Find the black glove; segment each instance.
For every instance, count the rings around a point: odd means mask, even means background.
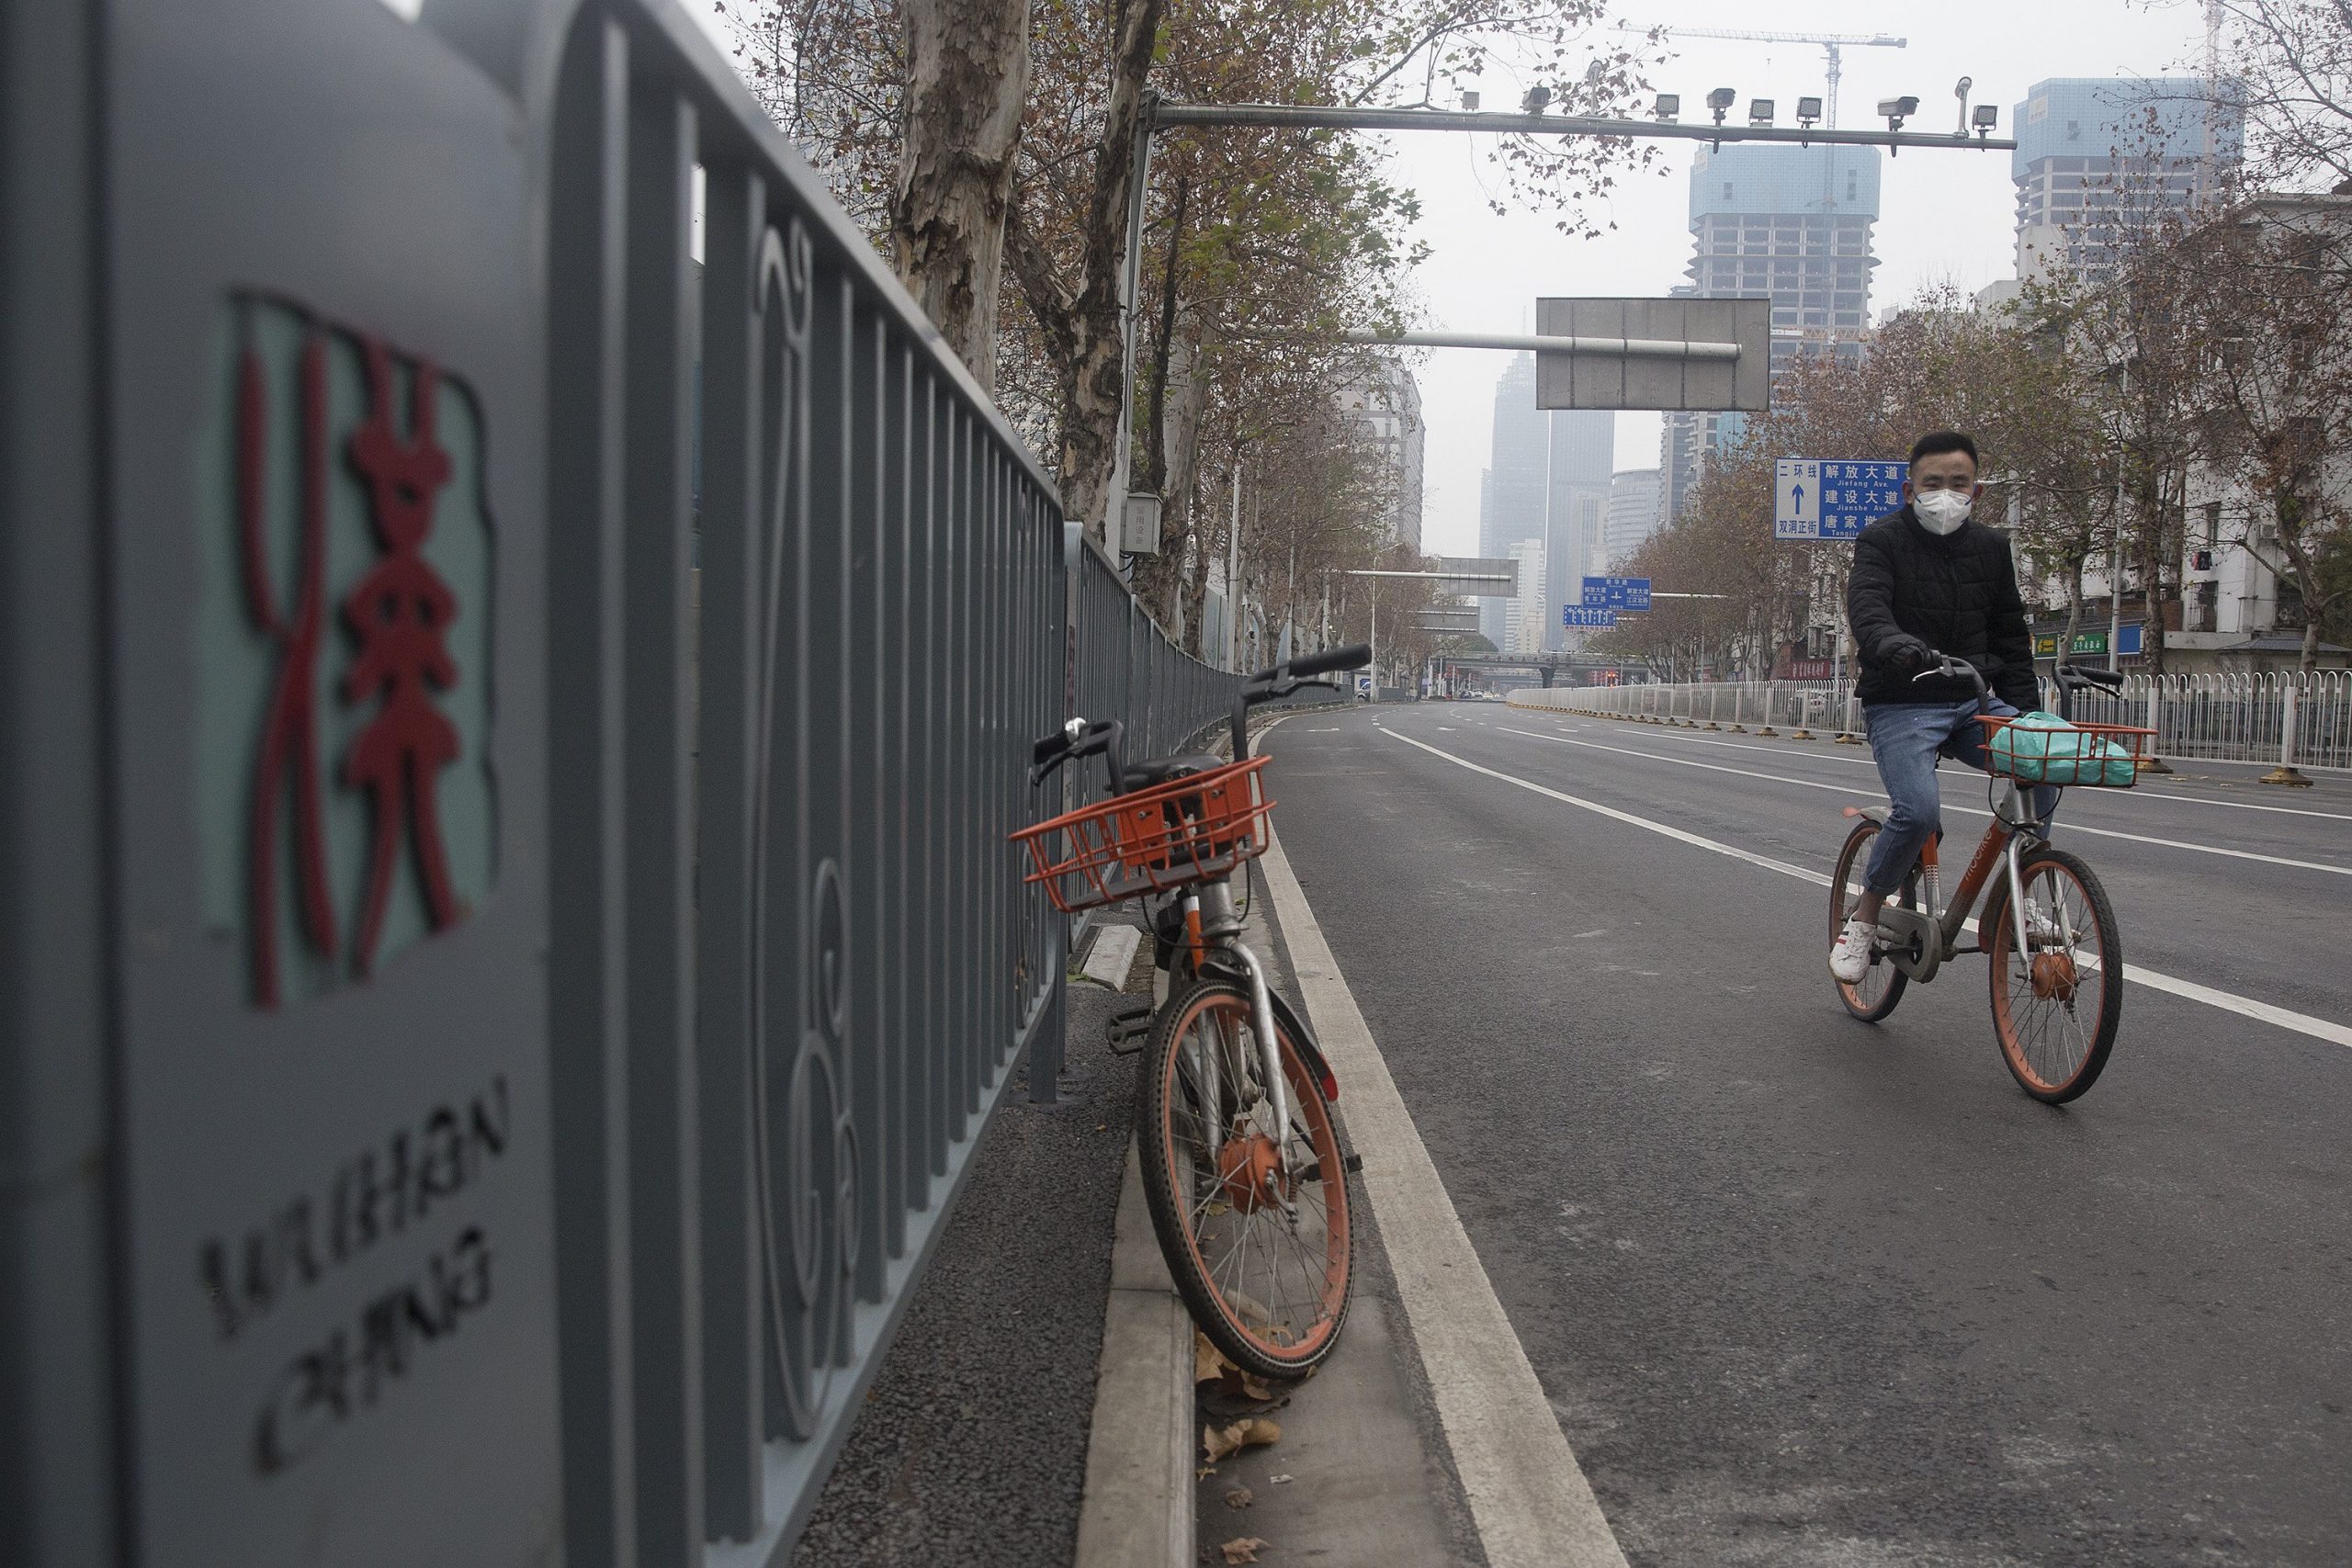
[[[1940,657],[1925,640],[1907,634],[1898,634],[1883,642],[1878,650],[1879,660],[1896,671],[1916,671],[1931,668],[1939,662]]]

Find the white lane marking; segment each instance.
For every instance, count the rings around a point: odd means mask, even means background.
[[[1627,749],[1504,727],[1504,733],[1683,766],[1849,795],[1864,794],[1887,798],[1881,790],[1854,788],[1842,784],[1798,778]],[[2304,860],[2088,826],[2075,818],[2066,818],[2063,826],[2067,833],[2077,832],[2213,855],[2352,876],[2352,866]],[[1991,811],[1945,802],[1941,809],[1990,818]]]
[[[2153,785],[2143,780],[2126,792],[2106,792],[2101,799],[2118,803],[2129,799],[2154,799],[2175,803],[2290,815],[2352,822],[2352,814],[2185,795]],[[1817,761],[1875,769],[1875,762],[1866,755],[1849,755],[1836,751],[1792,750],[1788,745],[1769,745],[1713,739],[1669,728],[1659,729],[1657,738],[1677,742],[1766,752],[1803,761]],[[2228,763],[2233,766],[2262,766],[2256,763]],[[2187,759],[2201,765],[2210,760]],[[1564,726],[1572,729],[1582,729],[1580,726]]]
[[[1470,771],[1651,832],[1827,888],[1833,880],[1826,874],[1786,863],[1494,770],[1396,732],[1387,731],[1392,737]],[[2127,962],[2124,976],[2130,981],[2339,1045],[2352,1047],[2352,1027],[2157,972]]]
[[[1625,1559],[1465,1232],[1374,1038],[1321,933],[1275,833],[1260,862],[1313,1028],[1342,1087],[1341,1108],[1354,1151],[1362,1155],[1363,1190],[1374,1208],[1409,1325],[1487,1560],[1496,1568],[1623,1568]]]

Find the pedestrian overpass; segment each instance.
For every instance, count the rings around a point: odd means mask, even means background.
[[[1650,678],[1647,667],[1638,661],[1612,660],[1564,651],[1528,654],[1440,655],[1435,661],[1442,678],[1457,670],[1482,669],[1519,671],[1535,673],[1545,690],[1559,682],[1574,685],[1604,685],[1645,683]]]

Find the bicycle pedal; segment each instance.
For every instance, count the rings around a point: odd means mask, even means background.
[[[1155,1010],[1146,1002],[1113,1014],[1106,1022],[1104,1035],[1106,1044],[1114,1055],[1127,1055],[1137,1054],[1142,1048],[1141,1038],[1149,1032]]]

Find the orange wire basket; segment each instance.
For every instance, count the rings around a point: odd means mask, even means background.
[[[1107,798],[1011,834],[1012,840],[1026,845],[1035,868],[1023,881],[1043,884],[1057,908],[1068,914],[1192,883],[1224,877],[1243,862],[1264,852],[1272,800],[1265,797],[1261,774],[1270,759],[1259,757]]]
[[[2085,787],[2132,787],[2143,765],[2143,760],[2157,731],[2150,728],[2077,722],[2068,729],[2042,731],[2049,738],[2079,735],[2070,753],[2019,758],[2013,750],[2007,755],[1996,746],[2003,729],[2012,724],[2011,716],[1978,714],[1976,718],[1984,728],[1986,771],[2036,784]]]

